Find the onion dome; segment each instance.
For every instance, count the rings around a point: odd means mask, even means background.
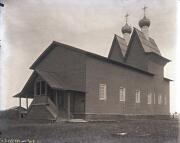
[[[122,28],[121,30],[123,34],[125,33],[129,33],[129,35],[132,31],[132,28],[126,23]]]
[[[141,28],[144,26],[145,26],[149,27],[150,25],[150,21],[145,15],[139,22],[140,29]]]

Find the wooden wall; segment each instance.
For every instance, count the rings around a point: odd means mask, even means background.
[[[86,113],[89,114],[142,114],[146,115],[163,114],[169,114],[169,100],[168,101],[167,105],[161,104],[163,105],[158,105],[157,102],[158,94],[162,94],[162,96],[167,96],[167,100],[169,97],[169,82],[162,79],[160,79],[156,76],[152,76],[141,73],[137,71],[133,71],[130,69],[124,67],[118,66],[99,60],[90,57],[87,59],[86,72]],[[99,83],[103,83],[107,84],[107,100],[99,100]],[[147,104],[147,95],[150,91],[156,93],[156,104],[153,103],[150,105]],[[119,87],[126,87],[126,102],[119,101]],[[136,105],[135,100],[135,92],[136,88],[141,90],[141,103]]]
[[[67,87],[63,87],[63,88],[67,88],[73,90],[81,91],[85,91],[85,57],[83,54],[67,49],[69,48],[60,47],[56,47],[40,62],[36,68],[37,69],[46,71],[51,72],[56,72],[59,76],[60,77],[59,81],[63,82]]]

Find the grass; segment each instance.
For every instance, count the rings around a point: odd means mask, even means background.
[[[178,143],[178,137],[179,125],[177,120],[144,120],[125,120],[117,122],[98,122],[76,123],[62,122],[50,124],[30,123],[26,123],[21,121],[9,120],[0,120],[0,131],[3,133],[0,135],[0,139],[13,139],[26,140],[28,139],[32,141],[46,143],[87,143]],[[125,134],[120,135],[124,132]]]

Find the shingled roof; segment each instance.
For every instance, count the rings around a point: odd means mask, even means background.
[[[105,61],[106,62],[113,64],[117,66],[122,66],[122,67],[130,69],[134,71],[139,72],[143,74],[149,75],[153,76],[155,74],[142,70],[137,68],[126,64],[124,63],[114,61],[106,57],[93,53],[80,49],[73,47],[69,45],[64,44],[59,42],[53,41],[50,45],[39,57],[33,64],[30,68],[31,69],[35,69],[36,65],[44,59],[42,58],[45,58],[48,53],[55,48],[55,47],[60,48],[61,46],[69,49],[70,50],[83,54],[90,57]]]
[[[139,30],[135,28],[134,29],[138,35],[139,38],[143,48],[144,48],[144,50],[146,53],[153,52],[161,56],[161,55],[160,51],[155,42],[154,39],[153,40],[150,36],[148,40],[143,33]]]
[[[33,98],[34,97],[34,93],[31,91],[35,91],[33,90],[34,88],[34,84],[33,84],[37,76],[37,75],[34,71],[29,78],[25,85],[21,91],[21,92],[13,96],[14,97],[22,97],[26,98],[24,97]]]
[[[67,88],[65,83],[60,77],[57,73],[53,72],[38,70],[35,70],[42,79],[45,80],[52,89],[66,89]]]
[[[55,72],[51,72],[47,71],[39,70],[36,69],[32,74],[27,82],[21,92],[13,96],[15,97],[19,97],[26,98],[27,94],[29,96],[27,97],[33,98],[33,93],[31,93],[31,92],[34,87],[34,82],[36,78],[38,75],[53,89],[65,90],[69,90],[73,91],[74,90],[71,85],[71,83],[66,83],[68,82],[57,73]],[[78,92],[86,92],[81,90],[81,91]]]
[[[125,56],[127,49],[127,44],[125,40],[126,39],[124,39],[117,35],[115,35],[117,39],[119,45],[121,49],[121,51],[123,55],[124,56]]]

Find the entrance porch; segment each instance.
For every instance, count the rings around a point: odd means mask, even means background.
[[[52,91],[50,92],[52,93],[47,92],[50,94],[44,95],[35,95],[31,104],[28,107],[28,98],[26,98],[27,118],[31,119],[42,119],[49,120],[47,119],[54,120],[55,120],[59,118],[62,119],[69,119],[67,120],[74,118],[84,118],[85,108],[85,93],[75,91],[71,91],[59,90],[47,89]],[[19,105],[21,108],[22,104],[22,101],[21,101],[23,97],[19,97]]]
[[[21,98],[25,98],[26,100],[27,116],[29,118],[42,118],[40,119],[52,118],[56,119],[57,118],[64,118],[68,119],[73,118],[83,118],[83,116],[85,112],[85,92],[82,90],[80,91],[72,86],[70,83],[65,82],[63,78],[56,73],[51,72],[39,71],[35,71],[31,76],[24,87],[22,91],[18,94],[13,97],[19,97],[19,105],[21,108],[22,104]],[[28,100],[30,98],[34,100],[32,102],[29,106]]]

